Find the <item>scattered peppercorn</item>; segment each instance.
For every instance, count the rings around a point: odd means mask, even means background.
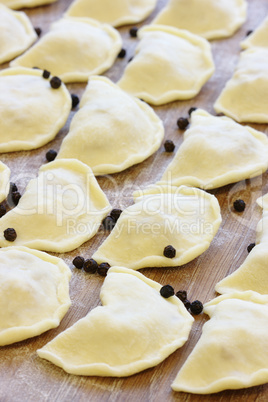
[[[183,302],[186,309],[189,310],[191,305],[190,301],[187,299]]]
[[[6,207],[2,204],[0,204],[0,218],[6,214]]]
[[[189,124],[189,120],[186,118],[182,117],[177,120],[177,124],[178,128],[182,130],[186,129]]]
[[[134,27],[130,28],[129,32],[130,36],[134,38],[137,37],[138,28],[137,27]]]
[[[192,314],[196,315],[200,314],[203,310],[203,304],[198,300],[193,301],[190,305],[190,310]]]
[[[57,152],[55,150],[51,149],[48,152],[47,150],[46,157],[47,161],[49,162],[53,161],[56,157],[57,156]]]
[[[41,35],[42,31],[43,30],[39,27],[35,27],[34,29],[38,37]]]
[[[36,66],[35,66],[31,68],[36,69],[40,70],[40,68]]]
[[[242,212],[244,211],[246,206],[245,202],[241,199],[236,199],[238,200],[234,201],[233,205],[234,209],[238,212]]]
[[[54,89],[58,89],[61,85],[62,82],[60,78],[56,76],[55,76],[51,78],[50,83],[51,87]]]
[[[105,262],[103,263],[102,263],[98,266],[97,271],[98,274],[102,276],[106,276],[108,271],[110,267],[110,264],[106,262]]]
[[[248,253],[250,253],[253,248],[254,248],[256,244],[254,243],[253,243],[249,244],[249,246],[247,248]]]
[[[92,273],[92,274],[96,272],[98,268],[98,263],[93,259],[88,259],[86,260],[85,261],[83,267],[84,271],[88,273]]]
[[[113,218],[111,216],[107,216],[102,222],[104,229],[107,230],[111,231],[114,227],[115,226],[115,222]]]
[[[171,245],[167,245],[169,246],[166,246],[163,253],[165,257],[170,258],[174,258],[176,255],[176,249]]]
[[[168,298],[174,295],[175,292],[174,291],[173,287],[170,285],[165,285],[160,289],[160,293],[162,297],[167,298]]]
[[[73,260],[72,262],[75,267],[79,269],[82,269],[84,264],[84,260],[85,261],[83,257],[79,256],[76,256]]]
[[[72,109],[73,109],[78,105],[80,101],[78,96],[75,94],[71,94],[72,104]]]
[[[7,228],[4,232],[4,236],[7,241],[11,241],[11,242],[15,241],[15,240],[17,236],[16,232],[14,228]]]
[[[124,58],[126,55],[126,50],[123,48],[122,48],[118,55],[118,58]]]
[[[164,144],[164,147],[166,152],[170,152],[170,153],[174,151],[175,147],[175,145],[173,141],[171,140],[166,140]]]
[[[189,116],[191,116],[192,112],[193,112],[198,109],[195,107],[191,107],[188,111]]]
[[[17,185],[15,184],[16,183],[10,182],[10,190],[13,194],[13,192],[17,192],[18,190]]]
[[[110,215],[115,222],[117,222],[117,221],[119,218],[122,212],[122,210],[120,209],[114,208],[116,209],[113,209],[110,213]]]
[[[248,36],[253,33],[253,30],[249,30],[246,32],[246,36]]]
[[[183,302],[187,300],[187,292],[183,290],[178,290],[180,291],[176,292],[176,296]]]
[[[49,78],[51,73],[47,70],[45,69],[43,72],[42,76],[44,77],[42,78],[48,79]]]
[[[128,60],[128,63],[132,61],[134,57],[130,57]]]
[[[17,204],[18,206],[19,201],[21,197],[21,194],[17,191],[13,192],[12,193],[12,200],[16,207]]]

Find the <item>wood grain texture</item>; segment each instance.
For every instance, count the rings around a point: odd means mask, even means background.
[[[263,402],[268,399],[268,385],[204,396],[173,392],[170,386],[178,371],[200,337],[202,326],[206,320],[206,315],[197,316],[187,343],[158,366],[127,378],[110,378],[88,377],[69,375],[59,368],[37,356],[36,350],[44,345],[58,334],[84,316],[93,308],[100,304],[99,293],[103,280],[101,276],[87,274],[73,268],[71,262],[74,257],[79,254],[89,259],[107,235],[100,230],[95,237],[73,252],[60,255],[70,266],[73,272],[70,287],[72,305],[59,327],[34,338],[0,349],[0,402],[25,401],[29,402],[50,401],[108,401],[112,402],[137,401],[171,401],[196,402],[211,401],[249,402],[256,401]],[[179,268],[146,268],[140,272],[162,284],[171,284],[176,290],[187,289],[190,300],[198,299],[205,302],[215,297],[214,287],[218,281],[239,267],[246,257],[248,244],[255,241],[255,231],[256,225],[261,216],[261,210],[254,204],[257,198],[268,191],[268,174],[210,191],[217,197],[221,207],[223,222],[210,248],[202,255],[186,265]],[[154,109],[163,121],[165,126],[165,138],[174,140],[177,149],[182,141],[182,132],[176,128],[177,117],[186,116],[190,106],[199,106],[214,114],[213,104],[227,80],[231,76],[239,56],[239,42],[244,38],[247,31],[256,27],[268,13],[268,2],[264,0],[249,0],[248,19],[242,28],[231,38],[211,42],[217,71],[194,100],[175,102]],[[133,191],[159,179],[173,155],[164,152],[163,145],[157,153],[142,163],[120,173],[105,177],[99,177],[98,181],[114,207],[124,208],[132,204],[132,195]],[[11,168],[12,178],[22,192],[30,179],[36,176],[39,168],[45,161],[46,151],[51,148],[58,150],[62,140],[68,131],[69,124],[74,112],[72,112],[67,123],[54,140],[42,148],[28,152],[19,152],[0,155],[1,160]],[[35,27],[41,27],[43,33],[47,31],[50,23],[58,19],[67,8],[72,0],[59,0],[54,4],[26,11]],[[106,75],[114,81],[119,79],[129,58],[133,55],[137,40],[129,37],[129,27],[119,28],[127,53],[126,59],[118,59]],[[232,202],[238,198],[243,198],[247,205],[245,212],[241,214],[233,213]],[[85,84],[69,84],[70,93],[82,94]],[[146,22],[150,22],[167,0],[159,0],[156,10]],[[268,125],[251,125],[256,129],[268,133]]]

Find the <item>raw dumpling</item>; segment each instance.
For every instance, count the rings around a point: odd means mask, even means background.
[[[125,209],[118,220],[112,232],[95,253],[93,257],[98,263],[107,262],[111,265],[123,265],[129,268],[136,269],[147,267],[154,267],[177,266],[185,264],[203,253],[209,246],[218,229],[221,222],[221,216],[218,202],[215,197],[199,189],[182,186],[178,188],[171,188],[167,187],[159,188],[143,197],[136,198],[136,204]],[[176,254],[174,258],[169,258],[163,255],[165,247],[170,245],[175,248]]]
[[[217,113],[223,113],[233,118],[239,122],[268,123],[268,49],[262,48],[255,48],[253,47],[241,53],[239,61],[233,76],[227,83],[213,107]]]
[[[111,209],[108,200],[100,188],[90,168],[76,159],[61,159],[42,166],[36,179],[30,181],[17,206],[6,214],[0,220],[0,247],[15,245],[22,245],[37,249],[61,253],[73,250],[95,235],[103,219]],[[6,228],[14,228],[18,237],[12,243],[4,238],[3,233]]]
[[[59,335],[37,352],[39,356],[48,360],[61,367],[69,373],[80,375],[115,376],[119,377],[131,375],[158,364],[186,342],[192,325],[193,319],[179,299],[175,296],[165,299],[160,294],[161,285],[134,271],[119,267],[114,267],[109,270],[102,287],[100,296],[103,306],[99,306],[89,312],[87,316]]]
[[[268,49],[268,16],[267,16],[260,26],[252,33],[243,41],[240,44],[243,49],[245,49],[253,47],[262,47]]]
[[[247,4],[245,0],[169,0],[167,5],[157,16],[153,22],[155,24],[159,24],[173,26],[180,29],[184,29],[208,39],[213,39],[231,36],[246,20]]]
[[[66,313],[71,303],[69,295],[69,281],[71,276],[71,272],[67,265],[60,259],[39,251],[31,250],[25,247],[9,247],[0,250],[0,346],[11,344],[40,334],[50,329],[58,326],[61,320]]]
[[[211,52],[210,45],[206,40],[189,32],[170,27],[155,25],[151,25],[143,28],[138,31],[138,36],[141,41],[136,50],[136,54],[134,58],[127,66],[123,75],[118,84],[121,88],[151,104],[158,105],[181,99],[189,99],[197,95],[201,88],[214,72],[214,65]]]
[[[76,0],[71,4],[66,13],[67,15],[77,17],[89,17],[97,20],[103,23],[107,23],[113,26],[118,26],[140,22],[150,15],[156,5],[157,0],[81,0]]]
[[[191,125],[184,135],[184,141],[164,173],[161,182],[169,182],[173,185],[177,186],[184,184],[200,187],[206,189],[210,189],[219,187],[248,178],[259,175],[267,170],[268,164],[268,140],[266,135],[248,126],[241,126],[230,119],[226,117],[216,117],[211,115],[203,110],[199,109],[191,114]]]
[[[268,296],[263,296],[251,291],[235,293],[218,297],[205,305],[204,312],[210,316],[210,320],[204,324],[201,337],[197,344],[176,377],[172,385],[173,390],[201,394],[215,393],[227,389],[234,389],[245,388],[266,383],[268,379],[268,331]]]
[[[36,66],[49,71],[54,75],[58,76],[65,82],[80,82],[87,81],[89,76],[102,73],[111,67],[122,47],[122,41],[119,33],[113,28],[107,25],[88,18],[76,18],[66,17],[52,24],[49,32],[40,39],[37,44],[30,49],[23,55],[11,62],[11,66],[20,66],[31,67]]]
[[[256,246],[252,249],[247,257],[240,267],[234,272],[217,283],[215,289],[219,293],[230,293],[234,291],[241,291],[252,290],[262,294],[268,294],[268,216],[267,212],[268,208],[267,201],[267,195],[256,201],[264,207],[263,217],[259,222],[257,227]]]
[[[10,170],[4,163],[0,162],[0,202],[2,202],[7,196],[9,192],[10,186],[9,180],[10,178]]]
[[[40,147],[53,139],[66,122],[71,109],[71,97],[67,89],[63,84],[57,89],[52,89],[48,80],[42,77],[43,72],[37,69],[19,68],[2,70],[0,73],[0,104],[1,114],[5,117],[0,119],[0,152],[8,152],[34,149]]]
[[[141,162],[155,152],[160,146],[164,136],[164,129],[161,121],[150,106],[138,99],[127,94],[114,84],[108,78],[95,76],[90,78],[87,88],[80,103],[81,109],[77,112],[72,121],[69,134],[64,139],[57,158],[76,158],[90,166],[95,175],[108,174],[121,171],[137,163]]]
[[[12,11],[7,7],[0,3],[0,63],[6,62],[21,54],[37,39],[37,35],[33,28],[31,23],[29,19],[25,13],[21,12]]]
[[[7,6],[12,9],[29,8],[36,7],[56,2],[58,0],[1,0],[1,3],[5,4]]]
[[[257,204],[262,208],[263,208],[264,211],[268,211],[268,192],[267,194],[263,196],[258,198],[257,200]]]

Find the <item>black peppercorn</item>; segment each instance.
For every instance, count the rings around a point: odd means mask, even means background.
[[[106,276],[108,271],[110,267],[110,264],[106,262],[105,262],[103,263],[102,263],[98,266],[97,271],[98,274],[102,276]]]
[[[248,253],[250,253],[253,248],[254,248],[256,244],[254,243],[253,243],[249,244],[249,246],[247,248]]]
[[[18,190],[17,185],[15,184],[16,183],[10,182],[10,190],[13,194],[13,192],[17,192]]]
[[[181,117],[181,119],[180,117],[177,121],[177,124],[178,128],[182,130],[186,129],[189,124],[189,120],[186,118]]]
[[[0,204],[0,218],[6,214],[6,207],[2,204]]]
[[[55,76],[51,78],[50,83],[51,87],[54,89],[58,89],[61,85],[62,82],[60,78],[56,76]]]
[[[249,30],[246,32],[246,36],[248,36],[253,33],[253,30]]]
[[[192,314],[196,315],[200,314],[203,310],[203,304],[198,300],[193,301],[190,305],[190,310]]]
[[[14,228],[7,228],[4,232],[4,236],[7,241],[12,241],[10,242],[16,241],[14,240],[18,237],[17,236],[16,232]]]
[[[164,144],[164,147],[166,152],[170,152],[170,153],[174,151],[175,147],[175,145],[172,140],[166,140]]]
[[[38,37],[41,35],[42,31],[43,30],[39,27],[35,27],[34,29]]]
[[[118,55],[118,58],[124,58],[126,55],[126,50],[122,48]]]
[[[128,63],[132,61],[134,57],[130,57],[128,60]]]
[[[75,94],[71,94],[72,104],[72,109],[73,109],[78,105],[80,101],[78,96]]]
[[[244,211],[246,206],[245,202],[241,199],[236,199],[238,200],[234,201],[233,205],[234,209],[238,212],[242,212]]]
[[[176,255],[176,249],[171,245],[167,245],[169,246],[166,246],[163,253],[165,257],[170,258],[174,258]]]
[[[21,198],[21,194],[17,191],[13,192],[12,193],[12,200],[15,206],[18,205],[20,198]]]
[[[85,261],[83,267],[84,271],[88,273],[92,273],[92,274],[96,272],[98,268],[98,263],[93,259],[88,259],[86,260]]]
[[[186,309],[189,310],[191,305],[190,301],[187,299],[183,302]]]
[[[170,285],[165,285],[160,289],[160,293],[162,297],[167,298],[168,298],[174,295],[175,292],[174,291],[173,287]]]
[[[192,112],[193,112],[198,109],[195,107],[191,107],[188,111],[189,116],[191,116]]]
[[[176,296],[183,302],[187,300],[187,292],[183,290],[178,290],[180,291],[176,292]]]
[[[107,216],[102,222],[104,229],[107,230],[111,231],[114,227],[115,226],[115,222],[113,218],[111,216]]]
[[[42,78],[48,79],[50,76],[50,72],[49,71],[45,69],[43,72],[42,76],[44,77]]]
[[[73,262],[72,260],[74,266],[79,269],[82,269],[84,264],[84,260],[85,261],[83,257],[79,256],[76,256],[73,260]]]
[[[114,208],[116,209],[113,209],[110,213],[110,215],[115,222],[117,222],[117,221],[119,218],[122,212],[122,210],[120,209]]]
[[[57,152],[55,150],[51,149],[48,152],[47,150],[46,157],[47,161],[49,162],[53,161],[56,157],[57,156]]]
[[[134,38],[137,37],[138,28],[136,27],[132,27],[129,31],[130,36]]]

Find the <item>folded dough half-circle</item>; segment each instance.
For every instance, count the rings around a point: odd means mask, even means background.
[[[37,35],[31,24],[30,20],[24,12],[18,12],[10,10],[10,9],[2,4],[0,4],[0,64],[8,61],[19,55],[32,45],[37,38]]]
[[[122,213],[110,235],[92,256],[98,263],[107,262],[112,266],[117,265],[123,265],[134,270],[147,267],[179,266],[187,263],[203,253],[208,247],[216,234],[221,222],[221,216],[218,201],[214,196],[196,188],[182,186],[178,188],[160,187],[145,196],[137,198],[135,204],[125,209]],[[176,251],[176,255],[170,258],[164,255],[164,249],[171,245]]]
[[[100,188],[90,168],[78,160],[72,159],[60,159],[40,167],[38,178],[30,181],[17,206],[4,215],[0,220],[0,247],[21,245],[36,249],[57,252],[66,252],[75,249],[95,235],[103,219],[111,209],[108,200]],[[4,238],[3,232],[8,228],[14,228],[18,237],[12,243]]]
[[[67,17],[53,23],[50,28],[49,32],[45,35],[30,49],[24,54],[11,62],[11,66],[38,67],[49,71],[54,75],[58,76],[65,82],[80,82],[87,81],[90,76],[96,74],[100,74],[107,70],[111,67],[122,47],[122,40],[120,34],[113,28],[107,24],[102,24],[92,19],[86,18],[81,18]]]
[[[5,118],[0,119],[0,152],[9,152],[34,149],[40,147],[53,139],[66,122],[71,109],[71,96],[63,83],[58,89],[52,89],[49,80],[42,78],[42,72],[38,69],[33,69],[18,67],[2,70],[0,73],[0,105],[1,113]]]
[[[248,178],[251,178],[259,175],[266,171],[268,166],[268,140],[266,135],[248,126],[242,126],[227,117],[219,117],[213,116],[203,110],[199,109],[191,114],[191,125],[184,135],[184,141],[178,150],[175,156],[166,169],[160,182],[168,182],[172,185],[178,186],[183,184],[208,189],[216,188]]]
[[[242,49],[245,49],[253,47],[262,47],[268,49],[268,15],[261,24],[249,35],[240,43]]]
[[[70,126],[70,132],[64,139],[58,154],[58,158],[75,158],[90,166],[95,175],[107,174],[119,172],[146,159],[156,151],[160,146],[164,136],[164,129],[163,124],[151,107],[144,102],[127,94],[105,77],[91,77],[80,103],[80,109],[75,115]]]
[[[71,303],[69,295],[69,281],[71,276],[71,272],[69,268],[60,258],[52,257],[46,253],[29,249],[25,247],[8,247],[0,250],[0,346],[6,345],[26,339],[40,334],[50,329],[58,326],[61,320],[66,313]]]
[[[210,316],[210,320],[204,324],[201,337],[197,344],[176,377],[172,385],[173,390],[201,394],[215,393],[224,390],[245,388],[266,383],[268,379],[268,351],[267,347],[268,339],[267,329],[268,325],[268,297],[251,291],[239,292],[221,296],[205,304],[204,312]]]
[[[103,305],[95,308],[84,318],[63,332],[37,352],[40,357],[44,358],[61,367],[69,373],[80,375],[115,376],[119,377],[128,376],[154,366],[161,362],[172,353],[186,342],[192,325],[193,319],[179,299],[175,296],[164,298],[160,295],[161,285],[137,272],[120,267],[114,267],[109,270],[102,287],[100,297]]]
[[[77,17],[87,17],[95,19],[103,23],[107,23],[115,27],[127,24],[133,24],[141,21],[148,17],[156,6],[157,0],[82,0],[73,1],[67,11],[65,15]]]
[[[141,40],[136,49],[135,57],[128,64],[118,84],[121,88],[153,105],[161,105],[173,101],[182,99],[189,99],[197,95],[206,81],[210,78],[214,71],[214,65],[212,57],[210,45],[207,40],[191,33],[187,31],[161,25],[148,25],[138,31],[138,36]]]
[[[10,176],[10,170],[5,164],[0,161],[0,202],[2,202],[7,196],[9,192],[10,188],[10,182],[9,184]]]
[[[1,0],[1,3],[5,4],[8,7],[12,9],[31,8],[40,6],[56,2],[58,0]]]
[[[245,22],[247,14],[247,2],[243,0],[169,0],[168,4],[160,12],[153,21],[154,24],[173,26],[180,29],[184,29],[210,40],[213,39],[227,37],[233,35],[236,30]]]

